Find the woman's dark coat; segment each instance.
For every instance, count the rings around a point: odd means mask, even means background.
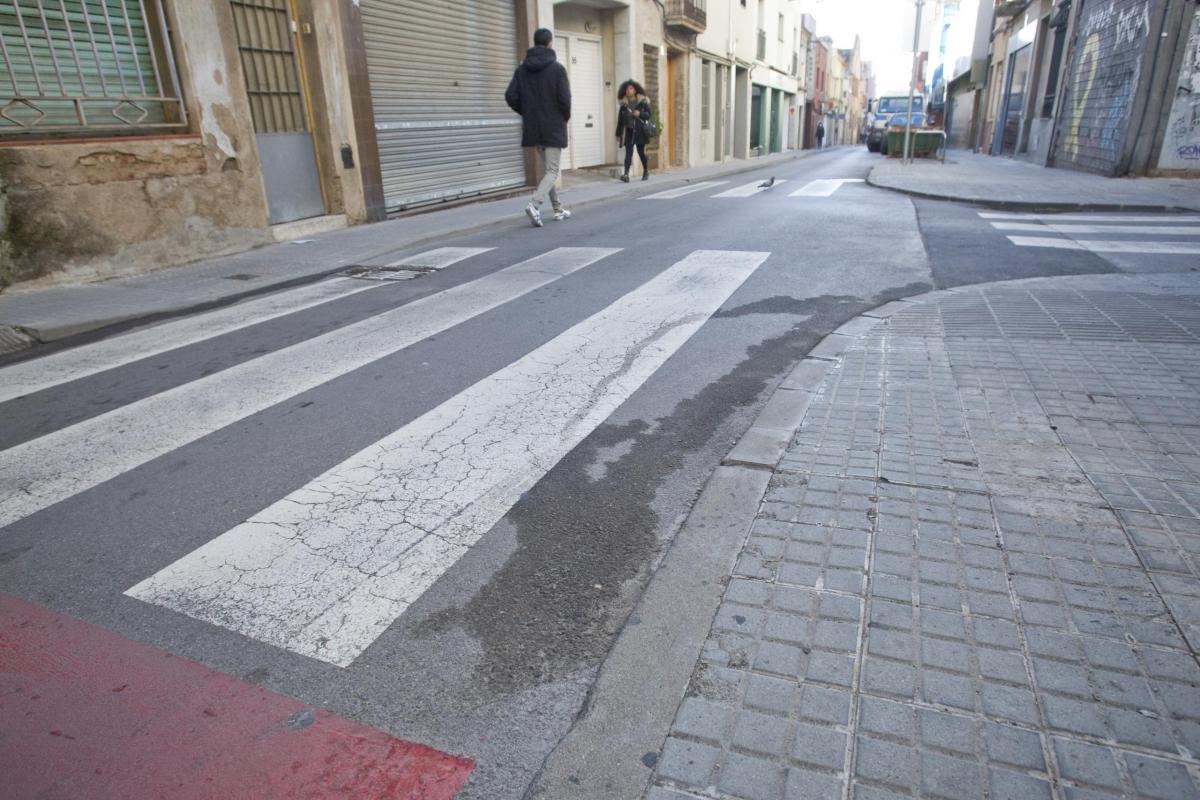
[[[649,141],[645,128],[645,122],[652,119],[652,110],[648,99],[644,96],[639,95],[635,108],[639,113],[639,117],[633,117],[631,113],[632,109],[624,102],[620,102],[616,135],[621,138],[622,144],[627,141],[626,132],[629,128],[632,121],[633,144],[646,145]]]
[[[517,68],[504,96],[510,108],[523,117],[522,147],[538,146],[564,148],[568,146],[567,124],[571,111],[571,94],[566,70],[556,59],[556,54],[551,48],[535,46],[529,49],[525,61]]]

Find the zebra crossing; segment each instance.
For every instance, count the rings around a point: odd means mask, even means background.
[[[649,201],[674,200],[691,195],[704,194],[713,199],[745,199],[766,193],[778,193],[781,185],[789,182],[785,179],[775,179],[771,185],[764,185],[765,181],[761,178],[738,186],[723,189],[716,193],[707,193],[729,183],[723,180],[703,181],[641,196],[638,200]],[[797,198],[830,197],[848,184],[861,184],[866,182],[862,179],[842,179],[819,179],[811,181],[799,188],[786,193],[787,197]]]
[[[330,664],[346,667],[474,545],[535,484],[670,359],[768,258],[767,252],[698,250],[676,262],[602,309],[358,452],[236,525],[128,587],[125,595]],[[0,451],[0,529],[106,482],[185,445],[620,253],[621,248],[567,247],[554,249],[478,278],[127,404]],[[232,315],[187,318],[61,353],[50,377],[36,383],[37,360],[0,369],[0,382],[9,400],[21,395],[8,378],[24,376],[20,385],[67,390],[76,378],[138,361],[146,354],[203,341],[219,329],[231,332],[323,300],[369,289],[344,278],[287,292]],[[478,256],[478,251],[407,258],[420,265]]]
[[[1084,251],[1102,253],[1180,255],[1200,255],[1200,222],[1200,216],[1188,215],[1106,214],[1102,213],[1052,214],[980,212],[979,216],[1005,235],[1011,244],[1020,247]]]

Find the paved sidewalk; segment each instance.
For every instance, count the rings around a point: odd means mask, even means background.
[[[881,158],[868,177],[869,184],[918,196],[981,204],[1007,209],[1082,210],[1139,210],[1143,211],[1200,210],[1200,180],[1177,178],[1109,178],[1069,169],[1047,168],[1006,157],[995,157],[951,149],[944,164],[932,159],[918,159],[906,167],[899,159]]]
[[[648,800],[883,798],[1195,798],[1200,792],[1200,432],[1200,275],[1061,277],[944,292],[890,304],[824,342],[801,366],[808,390],[789,378],[781,389],[809,408],[772,478],[656,767]]]
[[[247,252],[130,277],[70,285],[13,287],[0,295],[0,353],[18,350],[37,341],[48,342],[122,322],[219,303],[313,279],[357,265],[381,266],[406,249],[441,238],[526,223],[522,211],[529,197],[522,196],[456,207],[318,235],[310,239],[273,245]],[[622,196],[636,196],[698,180],[754,170],[812,155],[814,151],[791,152],[761,158],[655,174],[650,181],[625,184],[604,175],[584,172],[564,176],[564,200],[574,209]],[[819,153],[839,152],[836,147]]]

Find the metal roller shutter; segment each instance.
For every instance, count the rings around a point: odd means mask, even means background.
[[[517,64],[515,8],[511,0],[362,0],[361,8],[385,198],[390,211],[520,186],[525,183],[524,157],[520,145],[521,121],[506,105],[503,94]]]

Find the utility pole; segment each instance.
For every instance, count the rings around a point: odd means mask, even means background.
[[[913,110],[917,71],[919,60],[920,29],[921,25],[924,0],[916,0],[916,14],[914,30],[913,53],[913,62],[910,77],[910,90],[902,159],[902,164],[907,165],[911,162],[910,149],[910,140],[912,132]]]

